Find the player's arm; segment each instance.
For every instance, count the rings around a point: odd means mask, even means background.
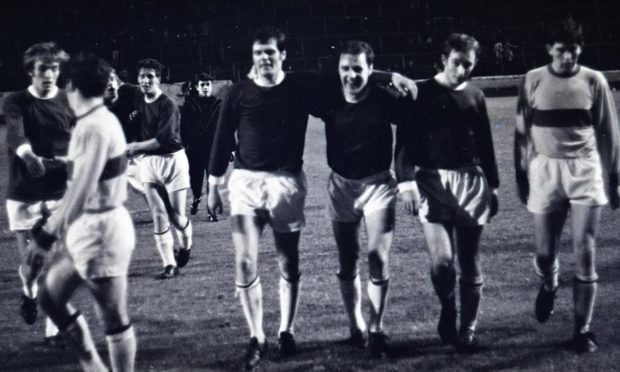
[[[517,105],[517,111],[514,141],[514,159],[515,175],[516,179],[518,196],[522,203],[526,203],[529,196],[529,182],[527,173],[529,140],[529,129],[531,126],[531,107],[529,102],[526,81],[524,76],[520,89]]]
[[[388,72],[380,70],[374,70],[370,76],[370,81],[373,83],[392,87],[402,96],[411,95],[411,98],[415,100],[417,97],[418,90],[415,81],[399,73],[395,72]]]
[[[236,104],[236,90],[231,90],[226,96],[221,104],[210,156],[208,170],[208,186],[209,190],[208,194],[207,203],[208,210],[211,215],[222,213],[223,209],[222,201],[219,189],[224,182],[224,178],[230,159],[231,150],[235,145],[235,133],[237,129],[239,120],[239,115],[238,108]]]
[[[609,175],[609,187],[610,205],[614,210],[620,206],[620,187],[618,184],[618,175],[620,172],[620,134],[617,113],[613,97],[606,80],[600,72],[598,77],[592,110],[594,117],[597,136],[597,143],[602,162]]]
[[[8,97],[3,108],[5,116],[5,121],[7,125],[7,143],[10,149],[14,150],[16,155],[25,163],[29,173],[34,177],[41,177],[45,172],[45,168],[42,159],[36,155],[32,149],[30,142],[26,136],[25,131],[22,112],[16,100],[16,96],[13,95]]]
[[[420,196],[415,178],[415,166],[411,158],[408,153],[411,149],[415,149],[415,137],[412,128],[400,126],[397,130],[395,153],[394,165],[400,199],[401,199],[407,212],[413,215],[417,215],[419,210]]]
[[[157,125],[158,131],[155,137],[141,142],[135,142],[128,144],[128,148],[127,152],[130,156],[142,152],[147,152],[156,150],[160,148],[162,144],[169,142],[174,132],[174,127],[177,123],[179,119],[179,112],[177,106],[170,102],[166,104],[162,105],[162,111],[159,116]]]
[[[481,167],[485,175],[488,185],[492,188],[491,201],[491,216],[497,214],[499,205],[497,191],[500,184],[492,136],[491,127],[484,96],[483,95],[479,103],[480,109],[480,116],[477,137],[477,149]]]

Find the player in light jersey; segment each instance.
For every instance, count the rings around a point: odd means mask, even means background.
[[[65,192],[67,175],[65,163],[61,159],[66,156],[71,131],[75,123],[75,118],[68,104],[65,91],[58,88],[57,81],[63,63],[68,62],[69,56],[53,42],[32,45],[24,54],[23,62],[26,70],[31,79],[31,84],[27,89],[13,93],[6,98],[4,105],[4,112],[7,125],[7,140],[9,156],[9,184],[6,204],[10,230],[15,232],[22,263],[18,270],[23,286],[20,312],[26,323],[33,324],[37,316],[37,279],[43,267],[31,267],[24,264],[26,246],[30,238],[29,231],[37,220],[54,212],[59,200]],[[56,328],[48,318],[46,329],[46,342],[53,344],[58,341]]]
[[[620,155],[618,119],[612,94],[602,73],[580,65],[578,61],[584,45],[582,27],[570,19],[551,30],[547,43],[547,50],[551,58],[551,64],[529,71],[525,76],[518,103],[518,112],[515,137],[515,165],[519,197],[533,215],[536,249],[535,268],[542,281],[535,304],[535,316],[540,323],[545,322],[553,312],[558,283],[559,268],[558,255],[561,235],[569,210],[571,214],[573,247],[575,258],[575,268],[573,284],[574,316],[574,332],[572,342],[575,352],[594,352],[597,348],[596,339],[590,330],[598,279],[595,262],[595,235],[599,224],[601,208],[608,202],[602,172],[609,174],[609,203],[614,210],[619,207],[618,173],[620,169]]]
[[[67,88],[69,102],[77,117],[77,123],[70,142],[68,154],[69,182],[67,191],[60,204],[58,211],[48,219],[40,219],[32,229],[33,238],[28,247],[28,262],[32,264],[45,259],[52,244],[65,234],[66,254],[53,260],[41,286],[39,298],[41,306],[59,328],[66,342],[77,354],[84,371],[108,371],[97,351],[84,317],[68,302],[78,287],[85,286],[93,297],[97,312],[104,327],[113,371],[133,371],[136,348],[136,340],[127,310],[127,273],[135,241],[133,225],[129,214],[123,205],[127,195],[126,158],[126,144],[121,126],[116,118],[104,105],[103,96],[111,68],[105,61],[91,56],[80,56],[69,63]]]

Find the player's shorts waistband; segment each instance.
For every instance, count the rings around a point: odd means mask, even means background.
[[[394,178],[389,170],[385,170],[385,171],[369,176],[363,178],[357,179],[352,179],[344,177],[332,170],[332,176],[349,183],[362,184],[375,184],[388,182],[389,180]]]
[[[247,177],[257,177],[276,176],[293,177],[297,177],[304,174],[303,169],[297,172],[293,172],[281,170],[271,171],[264,171],[245,169],[239,169],[237,168],[232,171],[235,173]]]
[[[477,165],[470,165],[466,166],[448,169],[440,168],[418,168],[415,172],[436,173],[446,172],[465,173],[481,173],[482,171],[481,167]]]
[[[563,156],[539,153],[538,152],[533,154],[532,158],[539,156],[542,157],[549,159],[556,160],[574,160],[578,159],[589,160],[597,160],[597,162],[600,158],[599,154],[595,151],[593,151],[586,154],[579,156]]]
[[[184,153],[185,150],[183,148],[181,149],[170,153],[154,154],[148,154],[150,153],[143,154],[143,157],[148,157],[153,156],[164,157],[168,158],[169,157],[173,157],[180,153]]]

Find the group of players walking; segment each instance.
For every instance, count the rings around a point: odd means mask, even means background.
[[[228,184],[236,272],[235,285],[251,335],[243,368],[253,370],[266,355],[268,345],[263,328],[262,288],[257,266],[260,235],[267,224],[272,227],[280,272],[279,293],[281,317],[278,335],[280,357],[296,354],[294,324],[300,293],[299,244],[307,185],[301,162],[309,113],[325,122],[328,164],[332,171],[328,184],[328,210],[338,251],[340,292],[350,321],[350,344],[379,359],[389,354],[389,338],[382,327],[390,280],[389,253],[394,230],[396,201],[399,194],[407,212],[420,218],[431,261],[431,280],[441,305],[437,331],[442,341],[465,353],[477,350],[476,327],[484,280],[478,244],[484,227],[498,211],[498,174],[484,94],[467,81],[478,60],[481,45],[471,36],[456,33],[447,38],[441,56],[443,71],[417,84],[400,74],[374,70],[374,51],[365,41],[349,41],[341,49],[337,73],[283,72],[287,37],[274,27],[257,30],[252,43],[253,69],[245,80],[236,83],[222,101],[211,96],[212,77],[200,74],[195,84],[197,96],[186,100],[182,113],[160,87],[162,64],[149,58],[139,62],[138,88],[120,82],[107,62],[87,54],[71,58],[53,43],[36,44],[26,51],[23,64],[33,83],[28,88],[8,97],[4,106],[8,130],[10,181],[6,210],[22,257],[19,273],[23,283],[21,314],[29,325],[35,322],[38,304],[50,318],[47,337],[58,331],[77,354],[84,371],[106,370],[82,316],[68,301],[81,284],[90,289],[105,331],[113,371],[133,370],[137,343],[127,310],[127,274],[135,237],[131,219],[123,205],[127,196],[127,182],[146,197],[153,216],[155,242],[163,263],[162,279],[172,278],[189,262],[192,245],[192,224],[186,213],[186,190],[191,186],[194,197],[191,210],[194,214],[202,197],[202,182],[208,167],[207,208],[213,219],[224,209],[220,192],[233,150],[235,163]],[[557,255],[562,228],[570,209],[575,257],[573,346],[576,352],[594,352],[598,344],[589,329],[596,295],[595,236],[602,206],[607,203],[603,173],[608,173],[610,205],[619,206],[620,137],[613,98],[603,74],[576,63],[583,47],[582,27],[569,19],[551,32],[546,44],[552,63],[526,73],[519,98],[515,143],[515,164],[519,196],[534,217],[536,244],[535,268],[542,281],[534,307],[538,321],[545,322],[553,312],[559,271]],[[369,319],[362,312],[362,284],[357,270],[360,253],[359,232],[362,219],[367,231]],[[62,65],[68,80],[66,91],[55,85]],[[391,124],[397,127],[396,145],[393,151]],[[172,230],[176,233],[179,249],[175,251]],[[394,157],[396,178],[389,170]],[[459,288],[460,308],[455,303]]]

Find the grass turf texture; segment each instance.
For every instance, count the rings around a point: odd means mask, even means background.
[[[485,228],[481,245],[485,282],[478,330],[483,350],[476,354],[464,356],[441,344],[435,328],[440,309],[429,279],[429,263],[419,223],[405,214],[401,204],[397,205],[397,226],[391,254],[391,286],[385,324],[394,346],[394,357],[384,361],[370,360],[359,351],[336,342],[348,337],[348,322],[338,290],[336,250],[325,208],[327,176],[323,124],[312,118],[308,130],[304,163],[309,185],[306,213],[307,223],[301,238],[302,293],[296,326],[299,355],[279,361],[275,355],[279,314],[277,292],[278,274],[271,232],[267,229],[262,240],[259,267],[264,294],[265,330],[273,348],[259,370],[272,371],[436,370],[465,371],[515,370],[602,371],[620,370],[620,318],[617,313],[620,302],[620,236],[618,232],[618,213],[604,208],[598,235],[597,260],[600,279],[593,329],[600,343],[600,351],[592,355],[577,356],[563,345],[572,335],[572,262],[569,219],[563,236],[561,254],[562,273],[555,313],[547,323],[539,325],[534,318],[533,305],[538,286],[531,262],[534,253],[532,218],[516,198],[512,159],[512,135],[514,127],[515,97],[488,99],[501,180],[499,215]],[[137,369],[143,371],[238,370],[249,336],[239,303],[235,297],[232,241],[227,214],[219,223],[207,223],[204,200],[198,215],[192,217],[194,225],[194,246],[190,263],[176,279],[162,281],[155,278],[162,268],[152,237],[152,224],[141,221],[149,213],[142,211],[136,225],[137,244],[130,270],[129,287],[129,304],[138,339]],[[76,357],[71,352],[48,349],[43,343],[43,316],[33,327],[23,323],[18,311],[21,286],[17,273],[18,257],[14,238],[7,230],[6,215],[2,199],[0,215],[2,229],[0,246],[0,369],[10,371],[70,371],[78,369]],[[73,303],[85,313],[102,355],[107,359],[104,337],[85,289],[76,292]],[[147,207],[140,198],[130,192],[129,208],[143,211]],[[6,164],[5,126],[0,129],[2,163]],[[362,279],[367,280],[367,261],[363,254],[361,262]],[[3,165],[0,175],[7,183],[7,168]],[[365,297],[364,310],[368,314],[368,303]]]

